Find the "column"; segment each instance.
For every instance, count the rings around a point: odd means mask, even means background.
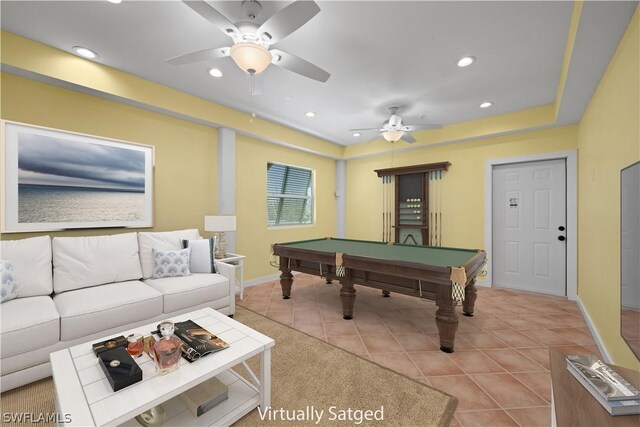
[[[236,215],[236,131],[222,127],[218,129],[218,214],[232,215]],[[226,232],[227,248],[227,252],[235,252],[236,242],[236,232]]]
[[[336,188],[335,192],[336,202],[336,237],[344,238],[346,234],[346,160],[336,160],[335,171],[336,169]]]

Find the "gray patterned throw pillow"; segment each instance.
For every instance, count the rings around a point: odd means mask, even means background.
[[[0,260],[1,289],[0,294],[0,303],[4,303],[17,297],[18,293],[17,283],[16,283],[14,270],[11,262],[6,260]]]
[[[189,261],[191,250],[190,246],[184,249],[173,251],[165,251],[156,249],[152,249],[154,262],[154,268],[152,278],[156,279],[158,278],[175,277],[188,276],[192,274],[189,268]]]

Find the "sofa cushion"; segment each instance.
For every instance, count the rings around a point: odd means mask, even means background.
[[[39,296],[50,295],[53,291],[52,281],[51,246],[51,240],[49,236],[36,237],[18,240],[6,240],[0,241],[0,255],[2,259],[10,261],[13,265],[15,277],[19,281],[18,298],[34,296]]]
[[[143,280],[145,283],[159,292],[164,295],[164,313],[170,313],[225,297],[229,295],[229,282],[227,278],[219,274],[194,274],[190,276],[170,278],[152,279]]]
[[[69,291],[54,296],[54,301],[60,315],[61,331],[61,341],[67,341],[101,331],[120,326],[124,326],[139,321],[149,319],[162,313],[162,295],[150,287],[139,281],[128,281]]]
[[[60,338],[60,323],[59,316],[53,301],[49,296],[36,296],[15,299],[2,304],[0,311],[0,339],[2,344],[0,348],[0,357],[6,357],[18,354],[57,343]]]
[[[1,281],[0,300],[0,304],[16,298],[18,293],[17,290],[17,283],[14,270],[13,265],[9,260],[0,260],[0,271]]]
[[[215,262],[215,250],[217,238],[215,236],[207,239],[187,240],[183,240],[182,244],[184,248],[191,247],[191,252],[189,264],[190,271],[193,273],[217,273]]]
[[[189,268],[189,261],[191,252],[191,248],[188,248],[175,251],[165,251],[153,248],[152,251],[154,258],[154,265],[153,278],[155,279],[160,278],[188,276],[192,274]]]
[[[142,268],[143,278],[147,279],[152,277],[154,268],[154,262],[152,249],[167,250],[178,250],[182,249],[182,240],[191,240],[200,239],[199,232],[197,229],[182,230],[167,232],[138,232],[139,255]]]
[[[141,279],[142,272],[138,255],[137,233],[126,233],[124,234],[84,237],[54,237],[53,242],[53,284],[55,292],[57,293],[109,283]]]

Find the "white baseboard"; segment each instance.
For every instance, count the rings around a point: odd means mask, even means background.
[[[485,277],[484,279],[480,279],[476,281],[476,286],[479,286],[491,288],[493,287],[489,280]]]
[[[577,295],[576,300],[577,304],[590,331],[603,358],[605,363],[614,363],[604,344],[593,323],[586,309]]]
[[[274,275],[266,276],[250,280],[244,282],[244,288],[255,286],[264,283],[272,281],[279,280],[280,278],[280,274],[276,274]],[[292,272],[293,277],[294,276],[302,273],[297,272]]]

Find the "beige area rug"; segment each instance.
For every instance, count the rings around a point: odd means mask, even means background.
[[[272,426],[294,426],[304,424],[315,425],[319,418],[316,414],[307,422],[299,419],[288,421],[287,418],[298,417],[318,411],[324,411],[317,425],[368,425],[375,424],[393,426],[447,426],[451,420],[456,406],[456,398],[434,389],[298,331],[241,307],[237,307],[235,319],[274,339],[276,344],[272,351],[272,404],[271,421],[261,419],[259,412],[255,410],[237,422],[237,426],[267,425]],[[1,394],[1,413],[52,413],[54,408],[52,379],[48,378]],[[358,422],[366,410],[375,411],[373,415],[377,417],[384,416],[382,421],[371,420]],[[249,364],[255,372],[259,371],[258,358],[253,358]]]

